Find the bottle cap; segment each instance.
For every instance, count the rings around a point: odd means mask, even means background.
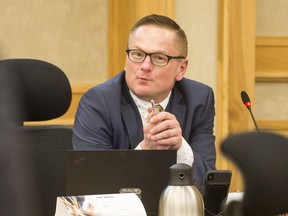
[[[169,180],[168,185],[175,186],[192,186],[193,184],[193,176],[192,167],[186,164],[180,163],[179,163],[171,166],[169,170]]]

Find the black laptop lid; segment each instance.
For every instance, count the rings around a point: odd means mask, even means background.
[[[118,193],[121,188],[141,188],[141,200],[145,208],[148,215],[157,215],[158,209],[158,203],[162,192],[168,184],[169,169],[171,165],[175,164],[177,151],[175,150],[105,150],[81,151],[68,151],[67,160],[67,195],[80,195],[103,194]]]

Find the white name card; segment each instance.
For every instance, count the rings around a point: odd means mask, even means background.
[[[95,216],[93,215],[102,216],[102,215],[109,216],[147,216],[145,209],[141,201],[138,196],[134,193],[120,193],[118,194],[112,194],[90,195],[81,196],[65,197],[57,197],[57,203],[56,212],[55,216],[67,216],[76,215],[83,216],[88,215]]]

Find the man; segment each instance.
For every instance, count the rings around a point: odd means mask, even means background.
[[[74,149],[177,149],[177,162],[186,163],[193,167],[194,180],[199,189],[203,185],[207,170],[215,169],[215,139],[213,132],[215,111],[214,106],[214,96],[211,88],[203,84],[184,78],[188,63],[187,54],[187,39],[185,33],[174,21],[167,17],[153,14],[144,17],[135,23],[129,35],[125,70],[110,80],[89,90],[82,98],[77,111],[73,131],[73,143]],[[154,116],[150,103],[152,99],[166,110]]]

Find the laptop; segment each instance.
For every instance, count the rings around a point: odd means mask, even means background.
[[[169,172],[169,168],[176,163],[177,151],[175,150],[91,150],[76,150],[78,151],[69,150],[67,153],[67,176],[66,189],[67,195],[82,195],[105,194],[119,193],[120,190],[139,189],[141,190],[141,200],[145,208],[147,215],[158,215],[158,206],[160,198],[162,192],[168,184]]]

